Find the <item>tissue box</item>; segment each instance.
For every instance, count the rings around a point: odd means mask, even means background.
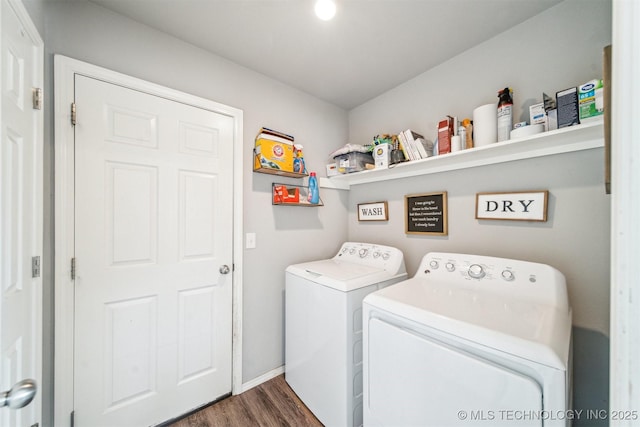
[[[371,153],[352,152],[334,157],[334,158],[338,166],[338,172],[343,174],[348,173],[356,172],[365,170],[367,164],[374,165],[374,161]]]

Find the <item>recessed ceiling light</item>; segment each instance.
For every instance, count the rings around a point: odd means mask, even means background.
[[[331,19],[335,16],[336,10],[336,3],[332,0],[317,0],[315,4],[315,12],[318,18],[327,21]]]

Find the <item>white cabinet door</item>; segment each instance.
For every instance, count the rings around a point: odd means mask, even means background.
[[[231,392],[232,288],[232,262],[232,170],[234,121],[232,117],[144,93],[92,78],[75,75],[75,94],[78,116],[75,128],[75,251],[76,257],[74,394],[75,426],[126,425],[152,425],[172,418]]]
[[[369,321],[367,344],[365,404],[365,425],[392,425],[433,427],[487,425],[541,427],[543,422],[534,416],[542,411],[542,391],[540,385],[530,378],[426,337],[374,318]]]

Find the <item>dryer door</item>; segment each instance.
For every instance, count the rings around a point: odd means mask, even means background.
[[[439,426],[462,426],[467,427],[475,425],[526,426],[542,426],[542,391],[540,385],[532,379],[521,374],[412,331],[391,324],[376,318],[370,318],[368,327],[365,390],[365,425]]]

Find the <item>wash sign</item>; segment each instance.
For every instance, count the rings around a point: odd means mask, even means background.
[[[491,193],[480,193],[476,194],[476,219],[510,220],[547,222],[547,211],[548,191],[537,191],[535,192],[513,192]]]

